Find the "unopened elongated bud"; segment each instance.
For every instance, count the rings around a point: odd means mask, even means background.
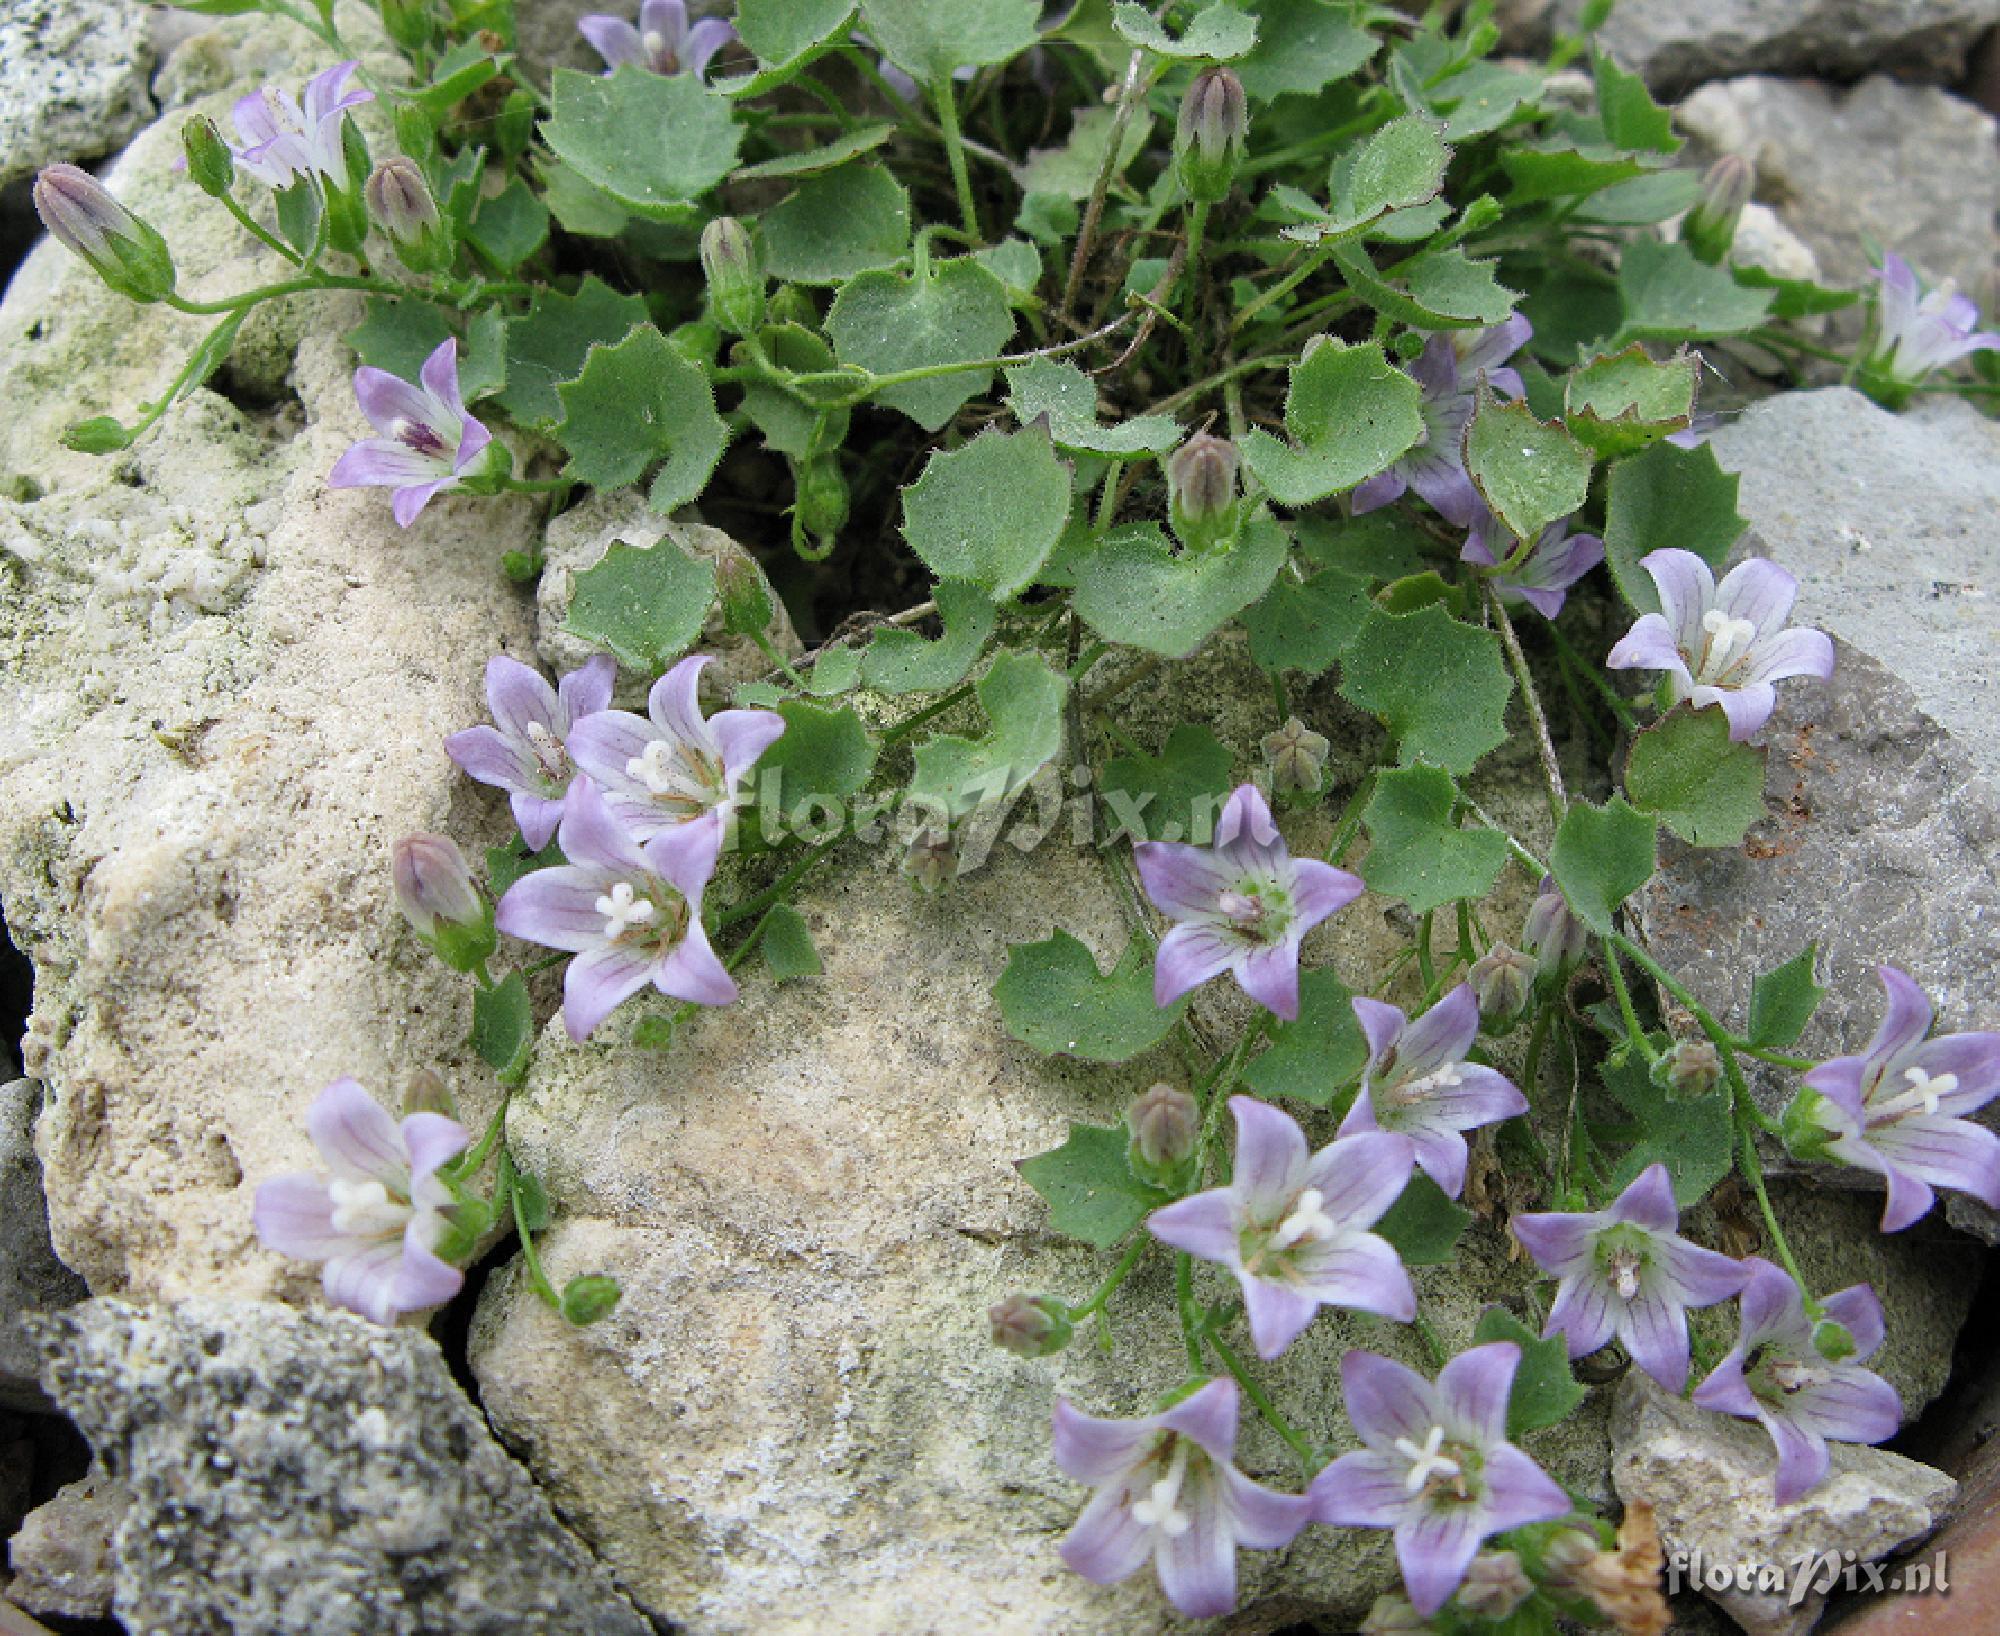
[[[1755,172],[1751,162],[1739,154],[1726,154],[1716,161],[1704,176],[1701,195],[1682,223],[1682,240],[1700,260],[1713,264],[1724,262],[1731,248],[1740,218],[1754,188]]]
[[[1052,1355],[1068,1345],[1073,1335],[1073,1322],[1065,1305],[1051,1298],[1016,1293],[989,1309],[990,1334],[994,1344],[1020,1357],[1037,1358]]]
[[[403,1102],[405,1116],[423,1112],[440,1114],[454,1119],[458,1116],[455,1102],[443,1078],[432,1068],[418,1068],[410,1073],[405,1083]]]
[[[1127,1109],[1125,1119],[1129,1134],[1127,1162],[1137,1179],[1164,1187],[1173,1185],[1193,1156],[1200,1128],[1200,1106],[1187,1091],[1161,1081],[1134,1099]]]
[[[772,596],[762,571],[753,557],[733,543],[716,558],[716,575],[718,596],[724,627],[731,634],[752,638],[763,637],[771,622],[774,611]]]
[[[1574,916],[1552,877],[1544,877],[1526,918],[1522,936],[1523,948],[1536,957],[1539,976],[1560,977],[1582,960],[1589,943],[1589,930]]]
[[[1432,1630],[1430,1620],[1419,1613],[1407,1597],[1393,1592],[1380,1595],[1359,1627],[1362,1636],[1411,1636]]]
[[[622,1295],[621,1285],[609,1275],[588,1274],[574,1276],[566,1283],[561,1294],[560,1309],[565,1321],[580,1328],[601,1321],[615,1309]]]
[[[392,875],[398,903],[411,925],[444,961],[458,971],[478,970],[497,948],[491,910],[474,883],[466,859],[456,843],[444,835],[416,833],[397,840],[392,853]]]
[[[797,465],[796,511],[800,526],[819,540],[830,542],[847,520],[850,502],[849,487],[841,471],[837,454],[830,453],[815,457]]]
[[[1534,1586],[1522,1567],[1518,1555],[1512,1551],[1480,1552],[1468,1566],[1456,1596],[1459,1606],[1479,1619],[1502,1620],[1533,1592]]]
[[[1209,67],[1196,76],[1183,100],[1177,124],[1175,151],[1180,179],[1190,199],[1213,203],[1227,196],[1244,152],[1248,129],[1247,97],[1239,77],[1227,67]]]
[[[1325,736],[1310,730],[1295,716],[1288,719],[1282,728],[1262,739],[1261,749],[1271,772],[1272,792],[1277,795],[1318,795],[1325,781],[1326,762],[1331,743]]]
[[[699,243],[700,257],[709,293],[711,310],[722,325],[735,333],[749,335],[762,326],[766,316],[766,280],[750,234],[736,218],[725,216],[711,221],[703,230]]]
[[[1599,1541],[1589,1533],[1573,1528],[1563,1528],[1554,1533],[1543,1543],[1539,1555],[1542,1582],[1552,1590],[1571,1590],[1577,1588],[1581,1572],[1596,1560],[1601,1553]]]
[[[957,843],[947,826],[924,828],[912,839],[900,869],[919,890],[931,894],[939,893],[956,873],[958,861]]]
[[[398,154],[377,166],[364,187],[368,214],[390,239],[399,259],[412,271],[421,274],[443,271],[454,257],[451,234],[440,213],[421,169],[412,160]]]
[[[1174,452],[1167,463],[1171,523],[1177,535],[1190,549],[1202,549],[1233,532],[1238,508],[1237,483],[1241,457],[1236,445],[1230,440],[1199,432]]]
[[[127,209],[91,175],[74,165],[56,164],[42,170],[32,190],[34,208],[51,236],[87,263],[110,288],[139,303],[154,303],[173,293],[176,275],[172,257],[161,234]]]
[[[1714,1045],[1706,1040],[1680,1042],[1653,1064],[1652,1076],[1655,1083],[1673,1097],[1688,1099],[1702,1097],[1714,1091],[1721,1081],[1723,1072],[1720,1057]]]
[[[209,196],[219,198],[228,194],[233,184],[235,167],[233,154],[213,121],[205,116],[198,116],[189,120],[183,128],[183,140],[189,177]]]
[[[385,30],[393,41],[406,51],[413,51],[430,44],[437,16],[431,0],[380,0],[379,9]]]
[[[1496,943],[1469,969],[1468,978],[1478,1002],[1482,1019],[1489,1024],[1502,1024],[1519,1016],[1526,1008],[1537,972],[1535,959],[1503,943]]]

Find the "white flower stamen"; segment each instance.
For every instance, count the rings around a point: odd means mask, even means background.
[[[1701,669],[1704,676],[1712,676],[1726,670],[1732,655],[1754,643],[1757,633],[1756,626],[1751,621],[1730,616],[1720,609],[1711,609],[1702,616],[1701,627],[1709,636]]]
[[[551,778],[560,778],[566,775],[568,768],[568,758],[564,744],[549,727],[539,721],[529,721],[525,726],[525,734],[533,751],[545,772]]]
[[[1921,1068],[1912,1066],[1902,1070],[1908,1088],[1868,1109],[1869,1124],[1880,1124],[1913,1114],[1934,1115],[1939,1111],[1941,1097],[1958,1089],[1958,1077],[1950,1072],[1932,1076]]]
[[[410,1208],[391,1197],[385,1183],[375,1179],[356,1180],[336,1177],[329,1182],[328,1189],[332,1205],[331,1226],[336,1233],[361,1237],[372,1237],[401,1231],[409,1218]]]
[[[623,936],[630,928],[647,926],[653,921],[656,913],[655,905],[648,899],[638,896],[630,883],[621,881],[614,884],[609,893],[598,897],[594,905],[596,912],[605,917],[605,937],[614,941]]]
[[[1177,1503],[1187,1464],[1187,1442],[1184,1438],[1177,1441],[1166,1474],[1151,1485],[1147,1499],[1135,1501],[1131,1507],[1133,1518],[1145,1526],[1157,1528],[1170,1538],[1178,1538],[1191,1530],[1192,1518]]]
[[[1770,1370],[1770,1378],[1785,1395],[1792,1395],[1809,1386],[1817,1384],[1824,1378],[1823,1371],[1795,1361],[1787,1361],[1774,1364]]]
[[[1459,1462],[1441,1452],[1444,1438],[1444,1428],[1433,1424],[1422,1446],[1407,1438],[1396,1438],[1393,1448],[1412,1462],[1405,1479],[1406,1492],[1412,1495],[1420,1494],[1436,1476],[1457,1480],[1463,1473]]]
[[[1324,1195],[1318,1188],[1306,1188],[1296,1197],[1292,1210],[1273,1233],[1273,1247],[1280,1250],[1288,1249],[1303,1240],[1322,1242],[1333,1237],[1337,1230],[1336,1224],[1323,1210]]]
[[[1629,1303],[1639,1292],[1641,1281],[1640,1275],[1642,1264],[1641,1258],[1632,1250],[1622,1248],[1615,1251],[1608,1259],[1606,1270],[1614,1287],[1621,1298]]]

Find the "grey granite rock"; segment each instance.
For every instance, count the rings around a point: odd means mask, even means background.
[[[1613,1481],[1621,1501],[1646,1501],[1655,1508],[1672,1588],[1679,1589],[1671,1565],[1680,1556],[1683,1575],[1705,1569],[1779,1569],[1783,1588],[1704,1590],[1751,1636],[1802,1636],[1817,1623],[1826,1596],[1809,1588],[1794,1606],[1792,1574],[1802,1560],[1836,1553],[1841,1563],[1868,1563],[1927,1536],[1945,1520],[1959,1487],[1947,1474],[1884,1450],[1834,1443],[1829,1478],[1793,1504],[1779,1505],[1771,1489],[1775,1459],[1769,1438],[1758,1424],[1708,1412],[1667,1394],[1635,1371],[1621,1387],[1613,1417]]]
[[[146,7],[115,0],[0,0],[0,187],[53,162],[87,162],[117,151],[153,114],[147,83],[153,60]]]
[[[651,1628],[562,1524],[524,1472],[496,1446],[431,1340],[417,1329],[384,1329],[344,1313],[308,1314],[262,1302],[197,1301],[162,1309],[100,1299],[35,1324],[45,1356],[45,1382],[131,1496],[114,1536],[113,1610],[133,1636],[537,1636],[650,1636]]]
[[[1764,820],[1741,850],[1699,851],[1668,843],[1666,868],[1641,898],[1646,931],[1659,955],[1725,1016],[1743,1021],[1751,977],[1817,942],[1829,995],[1797,1049],[1814,1058],[1862,1048],[1882,1013],[1875,964],[1900,966],[1932,995],[1942,1030],[1996,1026],[2000,979],[2000,685],[1992,659],[2000,649],[2000,561],[1990,529],[2000,504],[2000,428],[1962,404],[1942,399],[1899,417],[1844,389],[1786,395],[1754,406],[1713,440],[1719,460],[1742,471],[1741,505],[1766,553],[1802,579],[1797,619],[1829,630],[1837,638],[1837,673],[1828,687],[1789,682],[1762,740],[1770,746]],[[1760,1103],[1775,1113],[1796,1089],[1796,1076],[1769,1068],[1752,1078]],[[1950,1219],[2000,1240],[2000,1226],[1983,1207],[1953,1195]],[[1863,1186],[1862,1175],[1841,1169],[1831,1179]]]
[[[1697,157],[1736,152],[1752,160],[1758,171],[1757,197],[1772,205],[1817,254],[1831,282],[1859,283],[1871,266],[1864,240],[1895,250],[1932,279],[1953,278],[1983,297],[1992,274],[1996,253],[1995,214],[2000,208],[2000,146],[1993,117],[1945,92],[1876,76],[1847,91],[1805,81],[1753,77],[1706,85],[1680,105],[1676,119],[1697,145]]]
[[[81,1279],[59,1261],[50,1242],[41,1168],[33,1149],[33,1126],[41,1098],[40,1088],[33,1080],[21,1079],[0,1086],[0,1404],[29,1408],[46,1406],[37,1383],[38,1356],[20,1321],[22,1313],[62,1309],[86,1298],[89,1292]]]
[[[1643,74],[1656,90],[1672,95],[1710,80],[1748,73],[1796,74],[1848,81],[1881,70],[1929,83],[1954,83],[1963,71],[1966,52],[1982,31],[2000,21],[2000,0],[1621,0],[1597,38],[1621,63]],[[1553,26],[1574,29],[1586,0],[1555,0],[1554,6],[1529,2],[1512,6],[1514,41],[1526,45]]]

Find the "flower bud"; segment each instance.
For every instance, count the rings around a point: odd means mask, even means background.
[[[762,638],[768,629],[774,614],[772,595],[761,568],[749,553],[731,542],[728,548],[718,553],[716,567],[718,596],[724,627],[729,633],[748,638]]]
[[[700,258],[707,284],[711,311],[724,327],[738,334],[752,334],[763,325],[766,315],[766,280],[749,233],[736,218],[725,216],[712,220],[701,232],[699,244]]]
[[[850,500],[849,487],[841,471],[837,454],[829,453],[796,465],[796,515],[800,528],[828,545],[847,520]]]
[[[919,890],[932,894],[938,893],[955,874],[958,860],[956,841],[947,827],[925,827],[912,839],[900,869]]]
[[[1458,1606],[1474,1617],[1493,1620],[1503,1619],[1533,1592],[1534,1586],[1522,1568],[1519,1558],[1513,1550],[1480,1552],[1468,1566],[1456,1595]]]
[[[65,431],[62,438],[63,446],[78,453],[98,455],[121,451],[132,444],[134,433],[113,417],[95,416],[74,424]]]
[[[578,1275],[570,1279],[564,1286],[561,1297],[561,1312],[565,1320],[574,1326],[583,1327],[600,1321],[612,1312],[621,1298],[622,1290],[615,1279],[605,1275]]]
[[[410,1073],[405,1082],[403,1100],[404,1116],[424,1112],[437,1113],[454,1119],[458,1116],[455,1102],[442,1076],[431,1068],[418,1068]]]
[[[367,212],[389,238],[399,259],[414,273],[425,274],[443,271],[450,266],[454,251],[450,230],[443,220],[421,169],[412,160],[398,154],[379,165],[366,182],[365,193]]]
[[[416,51],[428,45],[434,32],[435,16],[432,0],[380,0],[379,8],[385,31],[396,44],[406,51]]]
[[[1261,741],[1262,753],[1270,769],[1273,793],[1280,796],[1291,794],[1318,795],[1324,783],[1326,759],[1331,745],[1326,737],[1310,730],[1295,716],[1288,719],[1282,729],[1267,736]]]
[[[222,197],[228,194],[233,184],[235,167],[233,154],[212,119],[199,115],[189,120],[182,129],[188,175],[210,197]]]
[[[1243,85],[1234,72],[1226,67],[1210,67],[1198,74],[1190,86],[1180,110],[1175,141],[1176,160],[1182,185],[1192,200],[1214,203],[1227,196],[1245,147],[1248,128],[1248,107]]]
[[[1200,1125],[1200,1109],[1192,1094],[1161,1081],[1134,1099],[1126,1111],[1125,1120],[1130,1135],[1127,1153],[1128,1164],[1137,1179],[1163,1188],[1173,1184],[1194,1154]]]
[[[1546,1540],[1539,1553],[1542,1582],[1550,1589],[1571,1590],[1577,1588],[1580,1572],[1595,1562],[1602,1548],[1593,1535],[1575,1528],[1561,1528]]]
[[[1413,1633],[1428,1632],[1431,1628],[1430,1621],[1418,1612],[1408,1598],[1398,1593],[1384,1593],[1377,1598],[1359,1628],[1360,1636],[1409,1636]]]
[[[90,266],[110,288],[141,304],[157,302],[173,292],[176,275],[171,255],[161,234],[128,210],[90,174],[71,164],[56,164],[41,170],[32,190],[34,208],[51,235]]]
[[[1482,1019],[1491,1024],[1502,1024],[1519,1016],[1526,1008],[1537,971],[1536,962],[1530,956],[1503,943],[1496,943],[1469,969],[1468,978],[1477,999]]]
[[[419,832],[399,839],[393,848],[392,873],[398,903],[411,925],[444,961],[458,971],[478,970],[497,948],[491,910],[473,882],[467,862],[456,843],[444,836]]]
[[[1559,977],[1581,962],[1588,945],[1589,931],[1572,913],[1552,877],[1545,876],[1525,922],[1522,938],[1524,950],[1536,958],[1539,975]]]
[[[399,905],[412,926],[423,936],[433,936],[439,921],[467,926],[481,920],[485,908],[462,851],[450,837],[422,832],[400,838],[393,848],[393,879]]]
[[[1694,255],[1706,263],[1723,263],[1731,249],[1739,220],[1755,185],[1755,170],[1747,158],[1729,153],[1716,161],[1704,176],[1701,195],[1682,223],[1681,238]]]
[[[1201,549],[1230,532],[1235,522],[1240,454],[1232,441],[1199,432],[1176,450],[1167,463],[1171,521],[1176,534],[1190,549]]]
[[[1032,1296],[1016,1293],[988,1309],[992,1343],[1019,1357],[1034,1358],[1049,1356],[1065,1348],[1073,1336],[1073,1325],[1066,1306],[1050,1297]]]
[[[1722,1063],[1714,1045],[1706,1040],[1691,1040],[1678,1043],[1654,1063],[1652,1073],[1654,1083],[1671,1097],[1690,1099],[1704,1096],[1715,1090],[1722,1078]]]

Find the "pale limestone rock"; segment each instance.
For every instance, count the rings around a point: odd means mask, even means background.
[[[383,491],[328,491],[323,477],[348,442],[364,434],[341,334],[359,315],[350,296],[312,307],[293,363],[289,336],[268,338],[298,403],[246,414],[213,390],[196,393],[129,454],[97,461],[59,448],[63,425],[99,411],[128,417],[171,378],[207,321],[129,304],[58,247],[44,243],[15,279],[0,322],[0,659],[12,691],[0,728],[0,893],[13,935],[37,965],[36,1008],[26,1052],[48,1092],[38,1133],[57,1251],[98,1289],[150,1296],[309,1290],[312,1272],[257,1251],[249,1220],[255,1182],[311,1161],[300,1115],[325,1082],[349,1072],[391,1099],[414,1067],[462,1068],[470,994],[415,944],[392,905],[387,849],[401,832],[446,828],[471,846],[504,833],[503,806],[466,785],[442,754],[442,736],[483,717],[482,666],[493,650],[532,654],[530,609],[497,570],[501,550],[529,547],[539,524],[531,503],[444,498],[407,532],[395,529]],[[175,173],[178,118],[148,130],[108,174],[113,190],[168,231],[188,294],[210,296],[268,279],[273,259]],[[269,72],[298,80],[319,63],[311,38],[286,24],[232,21],[247,66],[236,83],[195,106],[212,114]],[[458,1080],[476,1118],[490,1080],[479,1070]]]
[[[1833,1442],[1831,1474],[1794,1504],[1779,1505],[1771,1488],[1775,1459],[1769,1437],[1757,1423],[1712,1413],[1667,1394],[1634,1371],[1620,1392],[1612,1421],[1614,1444],[1613,1480],[1621,1501],[1652,1504],[1670,1566],[1677,1554],[1717,1567],[1777,1567],[1785,1572],[1784,1589],[1705,1591],[1751,1636],[1804,1636],[1817,1622],[1826,1597],[1811,1590],[1792,1606],[1790,1575],[1802,1560],[1834,1552],[1844,1561],[1871,1562],[1926,1536],[1945,1520],[1959,1487],[1947,1474],[1884,1450]]]
[[[146,85],[153,59],[145,8],[115,0],[0,0],[0,187],[26,177],[52,162],[87,163],[116,150],[152,117],[153,107]]]

